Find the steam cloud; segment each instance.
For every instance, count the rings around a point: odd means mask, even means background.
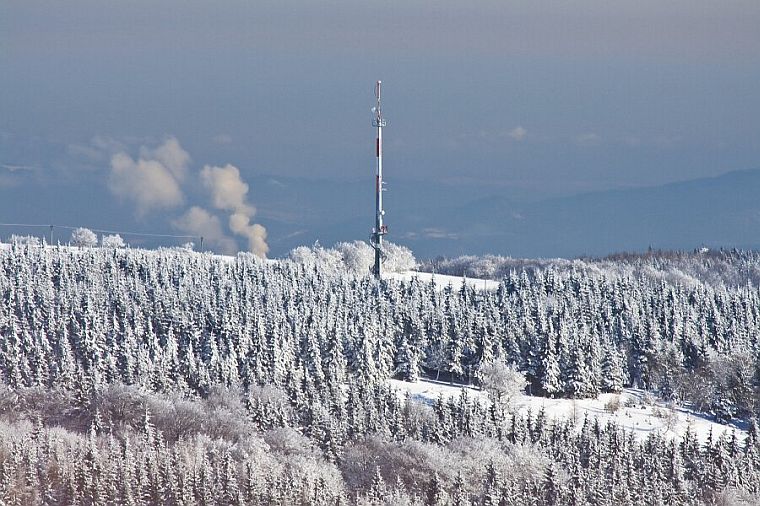
[[[139,159],[134,161],[126,152],[120,152],[111,157],[111,171],[108,186],[113,194],[134,202],[138,216],[143,216],[153,209],[167,209],[177,207],[183,203],[184,197],[180,184],[185,178],[190,157],[181,147],[175,138],[170,138],[153,151],[142,147]]]
[[[176,208],[184,203],[185,197],[181,187],[187,176],[190,157],[175,138],[171,136],[155,149],[142,147],[137,161],[122,150],[111,157],[111,170],[108,186],[113,194],[133,202],[140,218],[152,210]],[[251,222],[257,210],[246,201],[249,187],[241,178],[239,169],[229,164],[223,167],[205,166],[200,173],[201,182],[211,193],[212,204],[215,209],[229,212],[228,227],[231,232],[247,239],[249,250],[260,257],[265,257],[269,249],[266,240],[267,235],[265,227]],[[174,227],[195,236],[201,236],[213,248],[223,253],[234,254],[237,250],[237,244],[234,239],[226,235],[220,219],[201,207],[193,206],[171,223]]]
[[[180,145],[176,138],[170,137],[161,145],[153,151],[144,147],[141,148],[141,158],[154,159],[160,162],[165,168],[169,170],[176,180],[180,182],[184,181],[187,173],[187,166],[190,161],[190,156]]]
[[[226,236],[224,232],[219,218],[211,214],[206,210],[196,206],[193,206],[179,218],[173,221],[172,225],[178,229],[199,237],[203,237],[206,242],[212,247],[222,253],[231,255],[237,252],[237,243],[231,238]]]
[[[245,201],[249,187],[240,177],[239,169],[229,164],[223,167],[205,166],[201,172],[201,179],[204,185],[211,193],[213,206],[217,209],[231,212],[229,219],[229,227],[232,232],[246,238],[249,244],[249,250],[258,256],[265,257],[269,249],[266,240],[266,229],[258,224],[252,224],[251,220],[255,215],[256,209]]]

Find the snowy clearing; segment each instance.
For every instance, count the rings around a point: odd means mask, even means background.
[[[591,419],[597,417],[602,425],[612,421],[626,430],[631,430],[639,439],[644,439],[651,433],[657,432],[670,437],[683,437],[689,425],[700,441],[707,440],[711,428],[715,439],[724,432],[736,431],[738,436],[742,438],[747,434],[743,426],[719,424],[711,420],[708,414],[697,413],[680,406],[670,406],[659,400],[653,401],[649,394],[642,390],[628,388],[620,394],[601,394],[597,399],[553,399],[542,397],[522,395],[512,400],[512,405],[517,407],[521,413],[525,413],[530,409],[535,414],[543,407],[548,418],[575,418],[579,427],[586,415]],[[476,388],[431,381],[421,381],[413,383],[392,379],[388,382],[406,396],[407,391],[413,400],[432,405],[440,395],[447,397],[460,395],[462,388],[466,389],[470,398],[487,399],[486,393]],[[608,411],[606,407],[614,398],[619,398],[619,409],[615,412]]]
[[[473,278],[469,278],[415,271],[406,271],[401,273],[389,272],[384,273],[382,276],[388,279],[394,279],[404,281],[410,281],[416,277],[420,282],[429,283],[432,279],[436,286],[441,290],[450,285],[455,288],[460,288],[464,280],[469,286],[475,289],[484,290],[496,290],[499,285],[498,281]]]

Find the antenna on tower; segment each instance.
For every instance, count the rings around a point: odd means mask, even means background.
[[[376,147],[376,156],[377,160],[376,169],[376,186],[375,225],[372,231],[371,238],[371,244],[374,250],[374,260],[373,273],[376,278],[380,279],[381,274],[382,246],[383,236],[388,233],[388,227],[383,223],[384,213],[382,195],[383,189],[382,166],[382,130],[386,124],[386,120],[382,117],[381,100],[381,81],[377,81],[375,88],[376,105],[372,108],[373,116],[372,126],[377,128]]]

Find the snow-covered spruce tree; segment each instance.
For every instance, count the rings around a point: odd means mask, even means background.
[[[602,351],[601,372],[601,388],[603,392],[621,392],[624,386],[625,379],[622,359],[617,348],[608,341],[605,341]]]
[[[547,337],[543,355],[541,361],[541,374],[540,387],[544,394],[551,397],[561,392],[562,388],[559,357],[556,350],[554,333],[550,333]]]
[[[403,380],[411,382],[417,382],[420,377],[420,370],[423,357],[422,356],[423,348],[414,341],[414,334],[411,332],[407,333],[402,333],[396,345],[395,370]]]

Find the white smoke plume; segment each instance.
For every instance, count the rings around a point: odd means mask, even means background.
[[[190,157],[182,148],[176,138],[169,138],[160,146],[153,150],[142,148],[140,156],[136,161],[124,152],[120,152],[111,157],[111,171],[108,186],[113,194],[131,201],[135,204],[138,216],[143,216],[152,210],[174,208],[183,203],[184,197],[180,184],[185,178]]]
[[[214,208],[231,212],[229,219],[229,227],[232,232],[246,238],[249,244],[249,250],[260,257],[265,257],[269,249],[266,243],[266,229],[258,224],[252,224],[251,220],[256,214],[256,209],[245,201],[249,187],[241,178],[239,170],[228,163],[225,167],[205,166],[201,172],[201,179],[204,185],[211,192],[212,202]]]
[[[265,227],[259,224],[251,224],[249,217],[244,214],[238,213],[233,213],[229,219],[229,227],[234,233],[247,238],[249,245],[249,250],[260,257],[265,258],[269,248],[266,242],[267,234]]]
[[[160,146],[152,150],[142,147],[140,151],[142,159],[154,159],[160,162],[169,170],[176,180],[180,182],[184,181],[187,171],[188,164],[191,160],[189,155],[180,145],[176,138],[170,137],[163,142]]]
[[[210,247],[222,253],[231,255],[237,253],[237,244],[234,239],[227,236],[224,232],[220,221],[218,217],[211,214],[203,208],[193,206],[179,218],[173,221],[172,225],[176,228],[195,236],[202,237]]]
[[[108,187],[113,194],[134,203],[137,215],[141,217],[154,210],[176,208],[186,200],[181,186],[187,180],[190,157],[175,137],[171,137],[155,148],[142,147],[138,158],[134,159],[122,148],[111,157],[111,169]],[[248,250],[261,257],[265,257],[269,249],[266,241],[267,235],[265,227],[251,222],[257,210],[246,201],[249,187],[241,178],[239,170],[230,164],[223,167],[205,166],[200,173],[201,182],[211,192],[213,208],[229,212],[228,225],[231,232],[248,240]],[[237,250],[236,241],[226,234],[219,218],[201,207],[193,206],[171,224],[176,228],[195,236],[203,237],[209,247],[226,254],[234,254]]]

